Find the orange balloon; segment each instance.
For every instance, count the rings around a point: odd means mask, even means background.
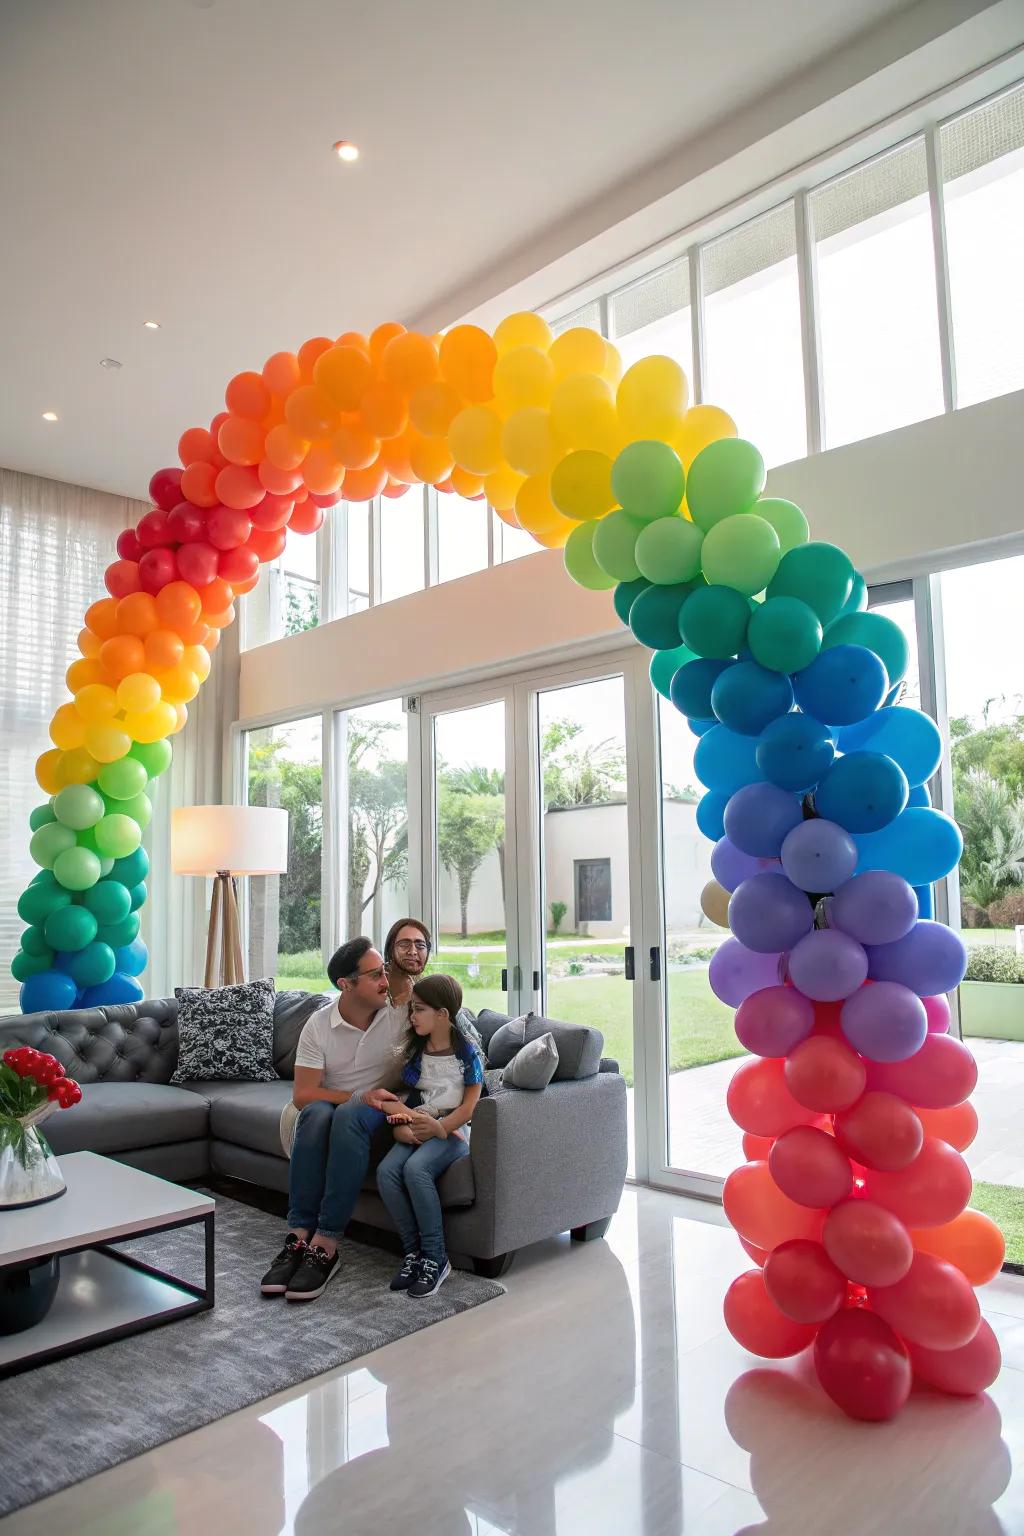
[[[113,679],[118,682],[128,675],[145,670],[145,652],[142,640],[137,635],[123,634],[103,642],[100,654],[101,663]]]
[[[201,613],[201,602],[196,588],[183,580],[167,584],[161,589],[155,600],[155,615],[158,621],[142,632],[146,637],[157,628],[174,631],[181,635],[184,629],[191,627],[199,621]]]
[[[986,1214],[968,1207],[947,1224],[924,1229],[911,1229],[910,1234],[915,1249],[955,1264],[974,1287],[986,1284],[998,1275],[1005,1257],[1005,1241],[997,1224]]]
[[[235,608],[233,604],[221,611],[208,613],[204,613],[207,624],[217,630],[225,629],[233,623],[235,618]]]
[[[216,505],[219,499],[215,484],[218,471],[212,463],[201,461],[189,464],[183,471],[181,482],[182,495],[198,507],[211,507]]]
[[[35,774],[37,782],[47,795],[55,795],[63,785],[63,781],[59,776],[58,770],[64,756],[64,752],[56,747],[45,752],[37,759],[35,767]]]
[[[488,502],[503,520],[510,526],[519,527],[514,510],[518,493],[525,482],[526,477],[507,466],[502,466],[484,477],[484,491]]]
[[[81,655],[86,658],[95,658],[99,656],[102,643],[100,637],[87,627],[83,627],[79,632],[77,639],[78,648]]]
[[[329,444],[318,442],[313,444],[302,467],[302,479],[310,491],[316,494],[333,494],[340,486],[346,468],[335,456]]]
[[[341,425],[331,438],[331,450],[335,458],[347,470],[365,469],[374,463],[380,451],[380,440],[365,427],[358,416],[344,417]]]
[[[285,423],[272,428],[267,435],[265,446],[266,456],[274,465],[283,470],[292,470],[301,465],[309,449],[310,440],[296,432]]]
[[[341,345],[332,347],[320,355],[314,369],[314,383],[341,411],[351,412],[357,409],[373,378],[372,366],[368,355],[361,349]]]
[[[430,338],[415,332],[407,332],[391,339],[383,349],[381,360],[383,376],[386,381],[407,395],[419,387],[435,380],[439,375],[439,363],[438,354]]]
[[[259,465],[257,470],[260,482],[272,495],[287,496],[303,482],[300,469],[281,469],[268,458],[264,458]]]
[[[76,693],[85,686],[104,683],[108,677],[101,663],[95,659],[83,659],[73,662],[68,668],[65,675],[68,688],[72,693]]]
[[[454,326],[444,337],[440,349],[440,369],[443,378],[457,389],[467,401],[482,403],[493,398],[493,376],[497,358],[497,351],[493,339],[481,328],[471,325]]]
[[[235,376],[229,383],[225,392],[225,402],[230,413],[238,417],[249,418],[258,422],[266,413],[270,406],[271,398],[268,386],[261,374],[253,371],[245,371]]]
[[[783,1060],[756,1057],[742,1063],[730,1079],[726,1096],[726,1106],[731,1119],[744,1130],[762,1136],[778,1136],[799,1125],[809,1124],[815,1117],[816,1112],[799,1103],[790,1091],[786,1080]]]
[[[375,366],[379,370],[382,365],[384,352],[391,340],[405,333],[406,328],[398,322],[385,322],[374,329],[369,338],[368,344],[370,356]]]
[[[179,459],[184,467],[197,462],[217,463],[218,459],[218,452],[216,444],[209,431],[201,427],[195,427],[186,430],[179,439],[178,448]]]
[[[356,502],[367,501],[381,494],[388,481],[387,469],[377,461],[374,465],[361,469],[350,469],[346,471],[342,487],[342,493],[345,499]]]
[[[259,504],[265,494],[265,490],[254,468],[229,463],[216,476],[216,488],[219,500],[224,506],[234,510],[246,510]]]
[[[453,386],[440,380],[420,385],[413,393],[409,402],[409,419],[417,431],[428,437],[443,437],[447,432],[451,422],[463,406],[462,398]]]
[[[146,638],[144,644],[144,669],[153,672],[174,667],[183,659],[185,646],[181,637],[170,628],[162,628],[151,632]]]
[[[82,746],[85,740],[85,723],[72,704],[64,704],[57,709],[49,726],[49,734],[56,747],[66,751]]]
[[[285,420],[296,435],[308,439],[326,438],[338,427],[340,416],[338,406],[322,389],[312,384],[299,386],[285,401]]]
[[[218,431],[218,447],[229,464],[251,466],[258,464],[264,455],[265,435],[259,423],[243,416],[229,415]]]
[[[88,750],[84,746],[62,754],[56,770],[59,788],[71,784],[89,783],[96,779],[100,765]]]
[[[204,587],[196,589],[201,603],[202,613],[207,623],[214,623],[212,615],[221,615],[231,606],[233,599],[233,588],[222,578],[216,577]]]
[[[211,670],[211,662],[209,654],[206,648],[199,644],[194,644],[185,648],[182,658],[183,664],[202,682],[206,680]]]
[[[452,490],[463,498],[472,500],[480,498],[483,493],[483,478],[471,472],[456,464],[450,475]]]
[[[769,1251],[782,1242],[800,1238],[820,1240],[825,1211],[799,1205],[784,1194],[772,1180],[767,1162],[753,1161],[735,1169],[726,1180],[723,1192],[723,1203],[726,1214],[738,1233],[756,1246]]]
[[[117,617],[118,600],[109,596],[94,603],[86,610],[85,621],[89,629],[103,640],[110,638],[118,632]]]
[[[368,339],[360,333],[348,330],[337,338],[337,345],[342,346],[355,347],[362,351],[368,356],[370,355]]]
[[[944,1141],[961,1153],[970,1146],[977,1136],[979,1125],[977,1113],[972,1104],[967,1100],[952,1107],[941,1109],[914,1108],[923,1125],[926,1134]]]
[[[297,359],[302,380],[308,384],[312,381],[314,368],[319,357],[335,344],[330,338],[320,336],[311,338],[302,344],[297,355]]]
[[[454,461],[446,442],[443,438],[426,437],[416,433],[415,439],[409,449],[409,463],[416,477],[423,482],[436,485],[451,473]]]
[[[164,699],[172,703],[186,703],[197,695],[201,684],[199,677],[182,662],[178,666],[160,672],[155,679]]]
[[[380,452],[380,461],[388,471],[389,476],[407,486],[415,482],[417,477],[411,465],[409,454],[416,436],[407,429],[397,437],[382,442]]]
[[[155,599],[151,594],[137,591],[120,600],[118,607],[118,623],[120,631],[124,634],[134,635],[143,638],[158,626],[158,612]],[[176,586],[183,583],[171,583]],[[167,592],[166,586],[162,591]]]
[[[253,590],[258,585],[259,579],[258,569],[253,575],[240,579],[234,576],[231,583],[236,596],[243,595]]]
[[[408,422],[408,408],[404,397],[397,389],[386,383],[375,383],[367,390],[360,405],[359,416],[365,428],[380,439],[389,439],[399,436],[405,429]]]
[[[297,357],[289,352],[277,352],[267,359],[262,371],[263,378],[267,386],[275,397],[284,398],[301,384],[301,372]]]

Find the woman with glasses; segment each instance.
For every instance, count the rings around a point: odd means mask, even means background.
[[[393,1006],[403,1006],[410,1001],[414,982],[424,973],[431,951],[432,939],[429,929],[416,918],[405,917],[397,920],[392,926],[385,940],[383,953],[388,975],[390,1000]]]

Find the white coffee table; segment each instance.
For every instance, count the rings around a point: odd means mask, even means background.
[[[97,1154],[80,1151],[58,1159],[68,1192],[46,1203],[0,1214],[0,1269],[56,1253],[61,1255],[59,1288],[51,1309],[41,1321],[20,1333],[0,1337],[0,1378],[214,1307],[214,1199]],[[109,1247],[111,1243],[200,1223],[205,1227],[205,1279],[200,1288]]]

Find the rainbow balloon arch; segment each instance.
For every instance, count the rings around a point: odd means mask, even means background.
[[[418,482],[488,504],[543,545],[563,548],[567,574],[584,587],[611,590],[617,614],[651,655],[651,681],[686,716],[697,738],[698,828],[715,843],[703,910],[731,932],[710,964],[710,986],[736,1012],[736,1034],[751,1056],[733,1076],[726,1098],[749,1160],[726,1180],[724,1207],[753,1263],[725,1297],[726,1324],[743,1347],[773,1359],[811,1348],[823,1389],[851,1417],[886,1420],[905,1402],[914,1378],[954,1395],[983,1391],[999,1370],[999,1350],[974,1291],[1000,1269],[1004,1243],[994,1222],[968,1207],[972,1181],[962,1154],[977,1132],[974,1058],[949,1031],[948,993],[962,980],[966,955],[958,935],[932,919],[930,887],[956,867],[962,845],[956,824],[930,805],[927,787],[943,749],[935,723],[899,702],[909,647],[893,621],[868,611],[865,584],[840,548],[810,541],[806,518],[792,502],[765,496],[765,464],[722,409],[688,404],[685,374],[670,358],[649,356],[623,372],[615,348],[589,329],[553,334],[536,314],[505,318],[492,335],[468,324],[431,338],[388,323],[370,334],[315,338],[228,383],[225,411],[179,439],[180,468],[158,470],[149,487],[154,507],[119,537],[104,596],[89,608],[67,680],[73,699],[56,710],[36,778],[48,798],[30,817],[36,876],[17,904],[27,928],[12,966],[25,1012],[138,1001],[147,954],[138,936],[148,865],[141,838],[152,813],[148,787],[163,771],[235,602],[284,549],[287,532],[315,533],[333,503],[399,495]]]

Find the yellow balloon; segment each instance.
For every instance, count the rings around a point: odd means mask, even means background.
[[[413,392],[409,402],[409,419],[414,428],[426,436],[445,436],[452,421],[462,407],[462,400],[457,390],[451,385],[440,380],[422,385]]]
[[[169,734],[175,734],[181,731],[187,722],[188,716],[187,706],[183,703],[174,705],[176,717],[176,721]]]
[[[484,491],[488,502],[503,520],[514,526],[514,508],[518,492],[525,477],[505,465],[484,478]]]
[[[726,411],[712,405],[694,405],[685,413],[672,439],[672,444],[687,470],[700,451],[712,442],[728,437],[737,437],[737,425]]]
[[[538,348],[524,346],[513,350],[500,357],[494,372],[493,385],[496,404],[506,414],[531,406],[548,406],[555,386],[555,370],[548,356]]]
[[[118,725],[108,722],[88,726],[86,730],[86,746],[90,755],[100,764],[114,762],[126,756],[130,749],[132,742],[125,730]]]
[[[59,766],[65,754],[58,748],[53,748],[41,754],[36,763],[35,770],[36,780],[42,790],[48,795],[55,795],[65,782],[59,775]]]
[[[600,375],[615,389],[621,380],[623,372],[622,358],[616,347],[610,342],[605,341],[606,361]]]
[[[186,646],[182,658],[182,662],[188,669],[194,673],[201,683],[207,680],[211,670],[211,657],[205,647],[197,644]]]
[[[559,461],[550,477],[550,492],[553,505],[566,517],[579,521],[595,520],[602,517],[615,506],[616,500],[611,484],[613,461],[609,456],[590,449],[581,449],[568,454]]]
[[[548,325],[540,316],[530,312],[517,312],[503,319],[496,328],[493,337],[499,356],[523,346],[536,347],[546,352],[552,344],[552,334]]]
[[[127,675],[119,684],[117,690],[117,702],[120,708],[126,712],[142,713],[160,703],[161,693],[160,685],[149,672],[137,672]]]
[[[502,461],[502,421],[495,411],[484,405],[472,405],[460,411],[453,420],[448,432],[448,444],[456,463],[474,474],[487,476],[499,468]]]
[[[114,689],[104,684],[93,683],[80,688],[75,697],[75,707],[82,720],[87,724],[98,723],[111,718],[117,713],[118,705]]]
[[[161,671],[158,678],[159,693],[172,704],[185,703],[196,697],[201,685],[199,677],[182,661],[175,667]],[[152,709],[154,704],[148,704],[145,708]]]
[[[686,377],[681,367],[673,360],[664,356],[651,356],[640,360],[626,371],[617,390],[616,401],[622,429],[628,441],[656,439],[672,443],[687,404],[688,388]]]
[[[58,708],[54,715],[49,728],[49,734],[56,747],[66,750],[70,750],[83,745],[85,740],[85,723],[73,704],[67,703]]]
[[[728,928],[728,909],[730,894],[716,880],[711,880],[704,887],[701,894],[700,902],[703,913],[708,917],[710,921],[723,928]]]
[[[621,437],[612,389],[603,379],[589,374],[578,374],[563,380],[556,387],[551,404],[551,418],[554,429],[571,447],[592,449],[614,457],[619,450]]]
[[[529,407],[513,413],[504,424],[502,434],[502,447],[505,459],[512,468],[526,475],[538,475],[550,470],[563,450],[554,431],[548,411],[538,407]]]
[[[125,719],[125,728],[135,742],[149,744],[164,738],[176,728],[177,714],[174,705],[166,701],[162,701],[149,711],[128,714]]]
[[[89,783],[96,779],[101,765],[84,746],[64,753],[57,767],[59,788],[71,784]]]
[[[521,487],[517,496],[515,510],[518,524],[539,543],[550,548],[561,548],[578,523],[560,513],[551,500],[549,477],[543,474],[538,474],[527,479]]]
[[[590,328],[576,327],[562,333],[552,342],[549,355],[559,381],[577,374],[601,375],[607,361],[606,343],[600,333]]]

